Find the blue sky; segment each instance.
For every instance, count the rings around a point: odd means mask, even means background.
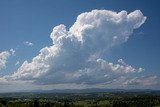
[[[7,75],[11,75],[19,69],[26,60],[28,63],[32,62],[32,59],[38,55],[40,50],[47,46],[52,46],[52,39],[49,37],[54,27],[60,24],[64,24],[68,30],[76,21],[78,15],[85,12],[89,12],[95,9],[102,10],[109,10],[117,12],[124,10],[129,13],[139,9],[147,18],[145,22],[142,26],[137,29],[135,29],[127,41],[127,42],[113,48],[106,53],[100,57],[104,60],[116,64],[118,59],[123,59],[124,62],[133,67],[137,68],[141,67],[146,70],[139,74],[127,75],[127,77],[133,77],[142,76],[142,78],[146,78],[152,76],[156,75],[156,81],[159,81],[160,57],[159,58],[160,52],[160,29],[159,31],[160,25],[159,21],[160,17],[160,9],[158,0],[153,1],[137,0],[132,1],[124,0],[119,1],[111,0],[86,0],[88,1],[76,0],[78,1],[72,0],[67,1],[65,0],[31,0],[1,0],[0,3],[0,53],[6,51],[11,53],[10,49],[16,50],[14,54],[9,56],[5,65],[2,70],[0,68],[0,77],[2,78]],[[143,88],[149,88],[151,87],[145,86]],[[154,86],[153,89],[155,89],[158,87]],[[43,78],[39,78],[39,79],[43,81]],[[79,82],[75,85],[79,86]],[[34,45],[27,45],[31,43]],[[75,65],[79,68],[81,66]],[[136,81],[142,80],[141,78]],[[141,88],[137,86],[136,88]],[[67,59],[71,60],[72,63],[72,59]],[[76,59],[76,57],[73,58]],[[52,84],[55,85],[55,83]]]

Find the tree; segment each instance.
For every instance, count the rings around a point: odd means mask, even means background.
[[[36,99],[34,102],[34,107],[39,107],[39,103]]]
[[[116,101],[114,102],[112,107],[128,107],[128,105],[124,102],[120,101]]]

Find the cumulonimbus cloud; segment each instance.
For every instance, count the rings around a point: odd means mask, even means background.
[[[54,27],[52,32],[50,36],[53,41],[53,45],[48,47],[44,47],[37,56],[33,58],[31,62],[25,61],[17,71],[13,74],[6,78],[11,78],[14,80],[25,80],[23,81],[31,80],[37,84],[63,84],[67,83],[86,84],[94,84],[113,83],[108,81],[110,81],[129,74],[136,73],[140,72],[144,70],[143,68],[135,68],[130,65],[126,64],[122,59],[118,60],[117,65],[102,58],[112,48],[119,45],[120,45],[128,40],[128,39],[133,32],[133,30],[138,28],[145,22],[146,18],[140,10],[136,10],[128,14],[126,11],[116,12],[111,11],[107,10],[93,10],[93,11],[80,14],[77,18],[76,22],[68,29],[66,29],[66,26],[62,24]]]

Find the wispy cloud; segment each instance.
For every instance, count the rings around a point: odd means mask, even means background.
[[[29,46],[33,46],[34,44],[33,43],[28,41],[24,41],[24,43],[23,41],[24,45]]]
[[[15,66],[19,65],[20,63],[18,60],[15,64]]]

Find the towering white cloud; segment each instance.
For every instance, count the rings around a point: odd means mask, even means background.
[[[25,61],[17,71],[12,75],[8,78],[12,78],[14,80],[26,80],[24,81],[30,80],[38,84],[66,84],[70,83],[83,84],[101,84],[109,82],[112,83],[111,81],[123,76],[130,74],[137,73],[143,71],[143,68],[135,68],[130,65],[126,64],[122,59],[118,60],[118,64],[115,64],[104,59],[103,60],[103,56],[107,54],[110,49],[127,41],[130,35],[132,34],[133,30],[138,28],[145,22],[146,18],[139,9],[129,14],[125,11],[122,11],[118,13],[116,12],[105,10],[92,10],[94,11],[82,13],[78,16],[76,21],[68,31],[65,25],[62,24],[53,28],[53,30],[50,36],[53,41],[53,45],[48,47],[44,47],[37,56],[33,58],[31,62]]]
[[[6,65],[7,61],[10,56],[10,53],[8,51],[4,51],[0,53],[0,71],[6,67]]]

